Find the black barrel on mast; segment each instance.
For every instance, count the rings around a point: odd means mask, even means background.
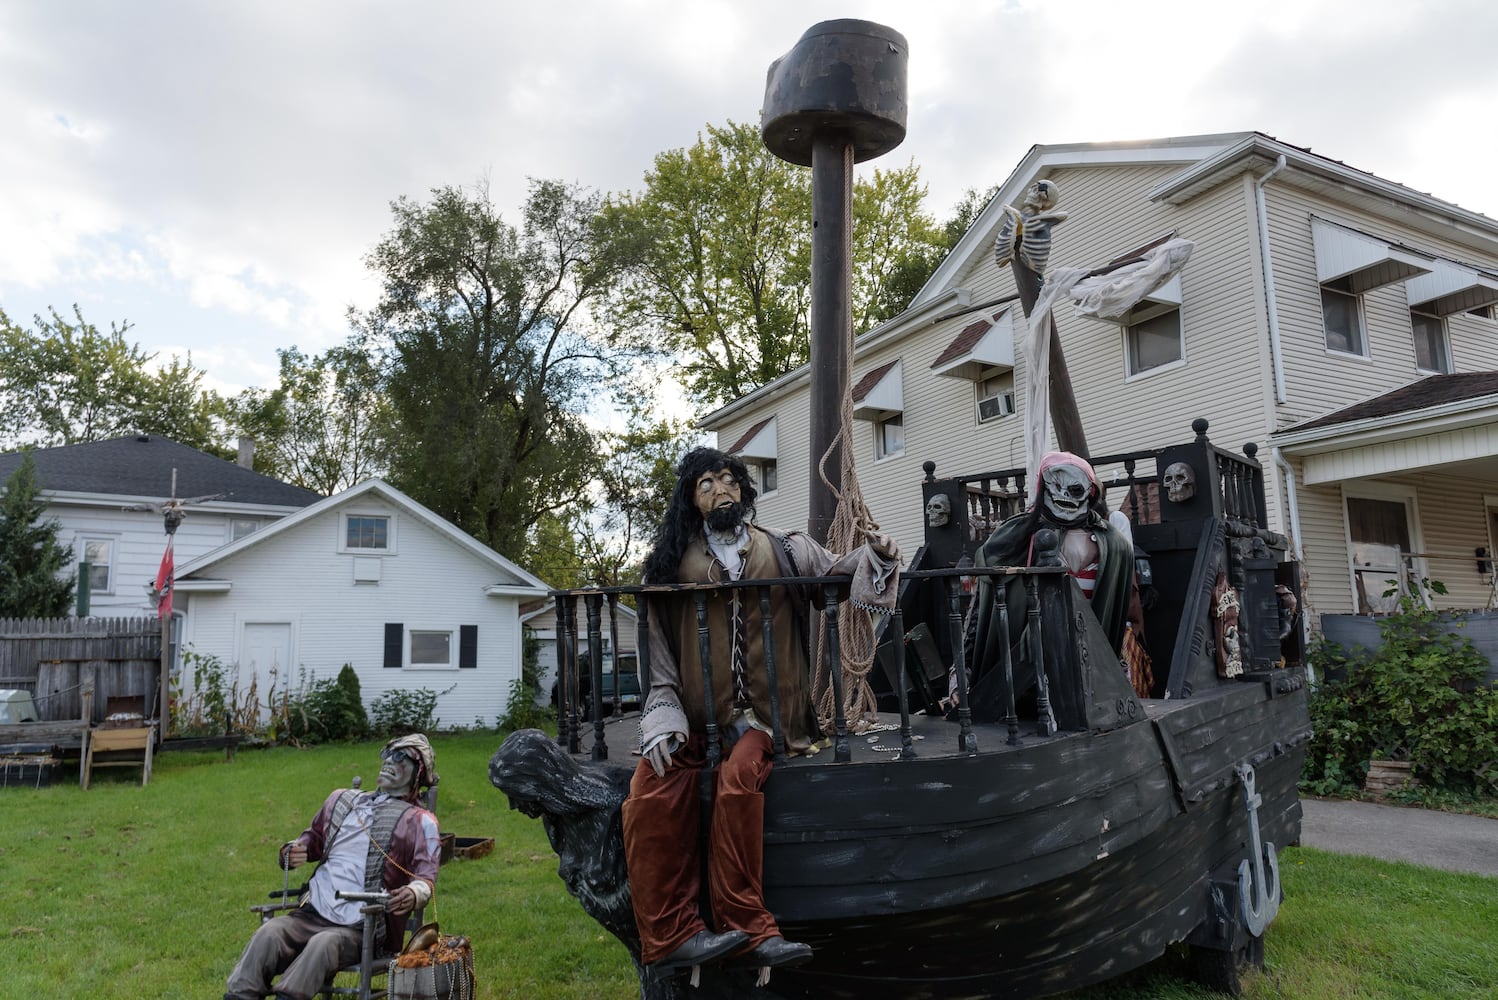
[[[812,168],[813,195],[810,338],[811,473],[808,533],[824,543],[836,511],[835,495],[821,483],[824,473],[835,491],[841,487],[841,448],[828,453],[838,441],[843,401],[850,389],[852,190],[852,165],[881,155],[897,147],[906,134],[908,49],[904,36],[892,29],[869,21],[842,19],[818,23],[806,31],[790,52],[770,65],[762,113],[762,137],[769,151],[790,162]]]

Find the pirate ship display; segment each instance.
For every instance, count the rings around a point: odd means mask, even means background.
[[[1177,942],[1190,947],[1195,972],[1211,986],[1236,992],[1238,969],[1262,959],[1263,935],[1281,903],[1276,850],[1300,837],[1297,780],[1310,730],[1294,598],[1299,581],[1284,538],[1267,528],[1263,474],[1250,446],[1239,456],[1212,445],[1198,420],[1192,438],[1179,445],[1092,459],[1097,494],[1127,518],[1140,597],[1124,653],[1062,562],[1063,531],[1039,517],[1026,527],[1028,556],[1016,565],[981,565],[990,532],[1045,496],[1032,468],[938,479],[931,464],[909,500],[926,508],[925,541],[902,574],[896,612],[880,625],[872,673],[880,711],[846,714],[843,670],[828,671],[835,707],[826,751],[812,756],[778,757],[764,792],[764,897],[786,937],[812,945],[811,962],[775,973],[768,994],[732,971],[707,978],[699,995],[813,997],[1035,997],[1103,981],[1151,961]],[[559,591],[561,716],[556,740],[528,730],[512,735],[491,761],[491,779],[516,807],[543,819],[570,891],[639,958],[617,817],[639,749],[634,719],[604,719],[600,624],[605,603],[633,599],[639,609],[641,686],[648,688],[651,588]],[[842,21],[816,26],[771,71],[765,111],[765,140],[778,154],[813,167],[819,238],[841,241],[837,193],[851,162],[889,149],[903,136],[903,37],[876,24]],[[847,380],[846,314],[817,317],[814,297],[837,299],[813,272],[812,428],[834,427]],[[1037,261],[1045,193],[1006,229],[1026,311],[1039,327]],[[1064,450],[1087,455],[1057,342],[1051,339],[1049,405]],[[846,579],[818,578],[822,661],[842,665]],[[683,996],[685,985],[641,967],[642,996]],[[810,498],[812,532],[832,519],[829,489]],[[813,454],[838,450],[837,434],[814,429]],[[741,581],[762,601],[787,580]],[[592,706],[577,704],[582,672],[591,674]],[[594,658],[577,661],[580,634]]]

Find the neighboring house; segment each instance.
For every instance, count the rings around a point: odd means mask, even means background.
[[[229,462],[159,436],[145,434],[74,445],[32,450],[46,516],[59,522],[59,542],[74,552],[74,572],[83,561],[90,563],[90,614],[97,616],[134,616],[155,614],[156,608],[148,593],[158,571],[167,539],[159,504],[171,496],[175,474],[176,498],[214,497],[185,507],[186,516],[175,531],[174,557],[177,566],[260,529],[321,499],[316,493],[252,471],[248,446],[241,450],[243,465]],[[24,459],[24,451],[0,455],[0,489]]]
[[[558,623],[554,600],[528,603],[521,610],[520,623],[535,642],[539,683],[537,697],[540,704],[550,704],[557,674]],[[617,650],[625,654],[636,652],[638,645],[638,616],[633,608],[621,603],[618,607]],[[599,608],[599,626],[603,656],[606,662],[612,662],[615,649],[615,628],[608,601],[603,599]],[[576,608],[579,656],[587,656],[590,648],[589,625],[585,603],[578,600]]]
[[[1489,604],[1498,519],[1498,221],[1256,132],[1132,142],[1035,146],[903,314],[857,338],[852,366],[855,426],[851,444],[871,514],[913,554],[922,542],[922,463],[934,461],[938,477],[1022,467],[1025,369],[1020,343],[1026,328],[1018,302],[994,303],[1015,291],[1012,274],[993,260],[1004,204],[1019,205],[1028,186],[1042,178],[1057,184],[1066,220],[1054,228],[1049,268],[1101,266],[1172,234],[1195,242],[1187,267],[1119,324],[1075,316],[1067,305],[1055,313],[1091,454],[1104,455],[1186,442],[1193,418],[1207,418],[1212,442],[1236,450],[1253,441],[1265,470],[1271,524],[1302,550],[1312,613],[1350,613],[1383,607],[1383,581],[1403,575],[1440,580],[1451,592],[1437,606],[1468,609]],[[809,455],[808,370],[804,367],[716,411],[703,422],[722,446],[745,457],[762,486],[759,520],[783,527],[804,527],[813,456]]]
[[[294,691],[313,678],[334,678],[345,663],[354,666],[367,705],[389,691],[429,689],[439,695],[435,712],[442,726],[494,724],[504,712],[523,660],[519,605],[547,594],[546,584],[385,482],[373,478],[177,567],[178,599],[187,602],[182,647],[236,666],[240,692],[253,688],[262,705],[271,692]]]

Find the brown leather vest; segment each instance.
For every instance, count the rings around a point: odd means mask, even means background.
[[[764,650],[764,636],[759,589],[751,587],[703,593],[709,634],[714,719],[722,732],[735,714],[732,675],[733,600],[743,601],[744,632],[749,698],[757,719],[768,727],[772,718]],[[807,656],[790,587],[775,584],[769,588],[780,723],[790,753],[805,752],[818,737],[812,712]],[[694,732],[704,732],[707,720],[695,593],[672,594],[663,624],[678,665],[684,710]],[[790,574],[783,568],[784,556],[776,553],[777,542],[763,530],[750,526],[743,580],[780,578]],[[684,555],[676,579],[683,583],[723,582],[727,574],[703,540],[694,540]]]

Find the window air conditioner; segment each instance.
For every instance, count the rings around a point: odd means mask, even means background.
[[[978,412],[980,422],[989,420],[1008,415],[1012,415],[1015,411],[1015,405],[1013,393],[1009,392],[995,394],[978,400]]]

